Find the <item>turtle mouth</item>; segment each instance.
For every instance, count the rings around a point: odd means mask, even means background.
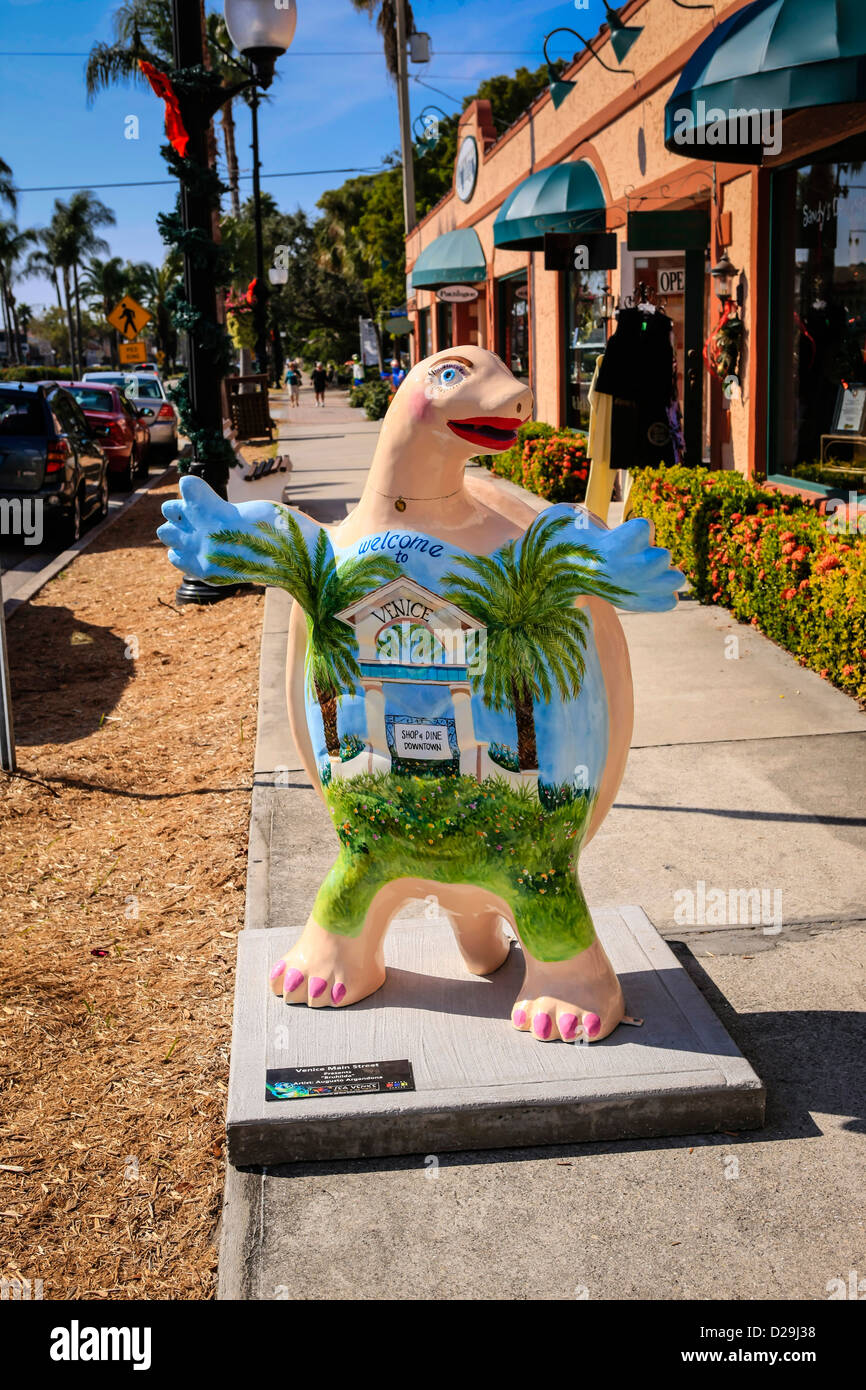
[[[500,451],[512,446],[517,441],[517,432],[522,422],[519,418],[505,417],[480,417],[462,420],[447,420],[448,426],[455,434],[473,444],[481,446],[492,452]]]

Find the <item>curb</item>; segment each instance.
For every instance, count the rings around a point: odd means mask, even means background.
[[[123,515],[152,488],[163,482],[176,465],[172,463],[162,473],[150,478],[132,493],[119,507],[86,533],[73,545],[59,554],[28,580],[17,594],[4,602],[4,614],[7,621],[26,603],[65,568],[100,535]]]

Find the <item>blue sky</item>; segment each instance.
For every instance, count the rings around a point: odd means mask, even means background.
[[[113,38],[111,0],[4,0],[0,40],[0,155],[11,167],[18,188],[53,190],[21,193],[18,216],[20,227],[46,225],[56,197],[68,198],[75,188],[168,177],[158,149],[164,138],[161,103],[143,85],[112,89],[87,106],[83,80],[85,56],[94,42]],[[279,61],[271,100],[260,114],[263,185],[283,209],[312,209],[323,190],[340,184],[348,174],[310,174],[303,177],[267,178],[287,171],[376,168],[399,143],[396,92],[386,77],[380,41],[375,27],[346,0],[298,0],[298,26],[292,49]],[[417,26],[432,36],[433,60],[411,71],[458,99],[486,76],[540,63],[542,36],[557,25],[573,25],[589,39],[605,17],[601,0],[589,0],[584,8],[568,0],[412,0]],[[117,216],[117,225],[106,233],[113,254],[132,260],[162,261],[163,248],[155,223],[156,212],[172,206],[174,189],[169,186],[96,190]],[[23,281],[15,287],[18,298],[35,306],[54,303],[50,286],[44,281]],[[429,102],[454,112],[460,107],[412,81],[410,91],[413,115]],[[250,170],[248,114],[239,102],[237,139],[242,171]],[[124,139],[125,117],[139,117],[139,140]],[[553,52],[566,55],[579,45],[563,34]],[[242,182],[242,196],[252,185]]]

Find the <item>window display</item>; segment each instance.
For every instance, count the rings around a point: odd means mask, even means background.
[[[862,414],[854,406],[866,381],[866,182],[861,161],[853,158],[843,161],[814,162],[774,175],[773,220],[779,235],[773,240],[776,344],[771,352],[778,409],[772,412],[770,468],[781,475],[807,468],[811,476],[832,482],[832,470],[862,458],[864,440]]]

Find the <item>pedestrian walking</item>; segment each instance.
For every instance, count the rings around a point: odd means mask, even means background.
[[[399,360],[395,357],[391,362],[391,370],[390,377],[395,390],[402,384],[406,376],[406,372]]]
[[[289,362],[286,372],[286,382],[289,393],[289,402],[290,406],[299,406],[299,393],[302,379],[298,364],[295,360]]]
[[[311,375],[311,382],[314,390],[316,405],[324,407],[325,401],[325,393],[327,382],[327,374],[321,361],[317,361],[314,369]]]
[[[357,353],[353,355],[351,366],[353,383],[355,387],[363,385],[365,378],[365,373],[364,366],[361,362]]]

